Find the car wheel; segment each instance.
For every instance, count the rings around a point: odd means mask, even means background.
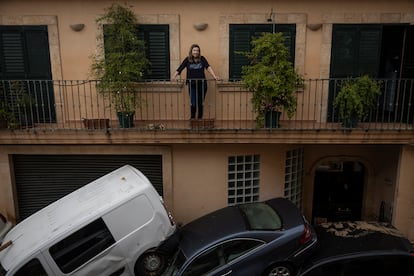
[[[281,264],[276,264],[271,267],[267,270],[266,271],[264,275],[269,276],[293,276],[293,270],[291,266],[287,264],[283,263],[279,263]]]
[[[166,263],[166,257],[163,255],[159,253],[154,251],[155,252],[148,252],[143,254],[137,261],[135,265],[134,270],[136,276],[153,276],[160,275],[163,271],[165,269]]]

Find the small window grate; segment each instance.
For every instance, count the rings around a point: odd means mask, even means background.
[[[228,204],[231,205],[245,203],[254,202],[258,201],[259,197],[260,175],[260,155],[248,155],[246,156],[233,156],[229,157],[228,162]]]
[[[302,202],[303,180],[303,175],[304,167],[303,163],[304,153],[303,148],[299,148],[286,152],[285,169],[285,176],[284,197],[290,200],[299,208],[301,208]]]

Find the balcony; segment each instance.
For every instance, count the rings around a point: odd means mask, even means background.
[[[136,94],[140,99],[140,105],[135,113],[133,126],[126,128],[121,125],[110,97],[106,97],[95,90],[97,81],[83,80],[55,80],[51,81],[29,80],[5,80],[0,82],[0,109],[7,107],[12,116],[0,122],[0,140],[4,143],[12,143],[17,136],[27,138],[27,142],[34,138],[61,133],[78,137],[91,137],[91,135],[111,135],[122,140],[133,137],[143,139],[147,142],[166,138],[164,142],[173,141],[179,137],[183,142],[189,141],[190,137],[202,137],[213,140],[240,142],[260,142],[262,138],[274,142],[288,138],[290,143],[322,142],[337,143],[354,141],[362,142],[387,143],[412,143],[414,126],[414,79],[382,79],[383,94],[376,100],[376,106],[369,112],[369,116],[355,128],[347,128],[343,126],[337,112],[333,106],[333,100],[342,79],[310,79],[305,81],[305,85],[297,89],[297,106],[295,115],[289,119],[283,111],[277,128],[266,128],[256,123],[256,115],[253,111],[251,100],[252,93],[245,90],[240,83],[228,81],[208,81],[208,90],[205,98],[203,120],[190,121],[190,102],[186,84],[182,81],[149,81],[136,84]],[[28,96],[23,102],[22,95]]]

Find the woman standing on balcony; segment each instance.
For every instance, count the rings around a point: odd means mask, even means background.
[[[178,67],[173,76],[174,81],[180,74],[185,67],[187,70],[187,75],[186,82],[188,86],[191,103],[191,119],[195,119],[196,112],[198,107],[198,114],[197,118],[200,119],[203,117],[203,102],[205,98],[207,91],[207,82],[205,76],[205,69],[210,73],[215,80],[218,80],[218,78],[209,64],[207,60],[204,56],[201,56],[200,49],[199,45],[193,44],[190,48],[188,57],[184,59],[180,66]]]

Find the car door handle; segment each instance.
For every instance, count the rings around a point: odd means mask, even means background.
[[[232,272],[232,270],[229,271],[221,275],[222,276],[226,276],[231,274]]]

